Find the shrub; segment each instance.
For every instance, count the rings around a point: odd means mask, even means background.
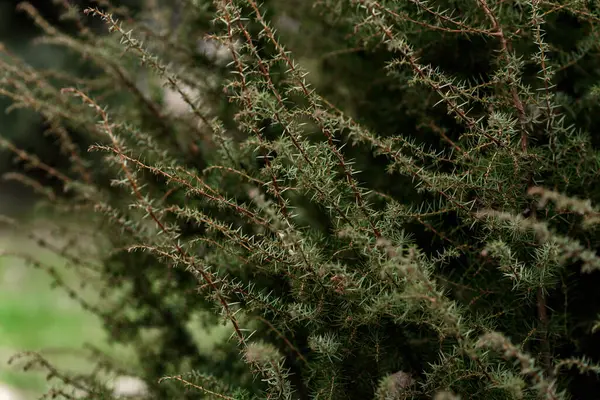
[[[46,120],[73,168],[59,171],[4,139],[0,143],[33,169],[41,170],[68,195],[19,172],[10,176],[41,191],[55,213],[98,213],[88,228],[103,231],[111,244],[96,275],[109,294],[88,309],[102,317],[114,340],[134,347],[142,368],[135,372],[147,382],[152,398],[417,399],[593,398],[598,388],[598,346],[594,343],[598,306],[597,281],[598,171],[600,159],[594,137],[598,74],[597,35],[599,14],[595,3],[534,0],[523,2],[442,0],[432,1],[323,0],[310,3],[243,0],[188,1],[150,9],[148,15],[130,19],[128,11],[98,0],[98,6],[81,10],[58,1],[79,34],[68,36],[49,24],[27,3],[20,5],[46,33],[38,41],[66,47],[99,71],[92,79],[33,69],[9,53],[1,65],[0,93],[12,99],[14,107],[32,108]],[[208,352],[200,349],[194,334],[199,320],[208,327],[222,321],[232,334]],[[65,386],[85,391],[89,397],[109,396],[98,376],[69,376],[56,372]],[[105,21],[109,35],[93,34],[82,21],[91,17]],[[89,154],[71,139],[74,134],[87,138]],[[118,363],[101,363],[107,371],[120,368]]]

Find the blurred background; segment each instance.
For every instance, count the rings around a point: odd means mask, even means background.
[[[25,400],[37,398],[47,390],[45,374],[28,371],[24,373],[18,359],[8,366],[9,359],[21,351],[39,351],[61,367],[82,371],[86,369],[85,359],[80,353],[88,342],[112,355],[117,351],[109,346],[100,321],[93,315],[84,310],[62,290],[51,288],[51,279],[45,270],[37,269],[20,257],[11,256],[11,253],[25,255],[55,268],[72,286],[78,286],[80,277],[70,273],[63,258],[45,249],[49,246],[60,249],[75,241],[88,243],[91,252],[99,239],[85,235],[84,229],[77,229],[77,221],[55,221],[51,215],[36,207],[36,196],[22,185],[9,179],[0,179],[0,214],[16,219],[23,228],[23,235],[16,234],[8,225],[0,224],[0,340],[0,400]],[[18,9],[19,0],[0,0],[0,41],[8,51],[36,67],[55,68],[70,74],[85,72],[73,70],[71,56],[57,46],[35,44],[31,43],[40,33],[26,14]],[[67,161],[61,159],[54,139],[43,134],[46,128],[42,120],[33,112],[21,109],[4,112],[11,104],[6,97],[0,96],[0,137],[7,138],[18,147],[40,156],[57,166]],[[59,18],[58,7],[50,0],[29,1],[49,21],[68,30]],[[23,168],[8,151],[0,151],[0,177]],[[143,6],[141,0],[113,1],[114,5],[123,5],[135,11]],[[92,1],[71,1],[83,7],[94,5]],[[43,176],[38,176],[41,181],[50,184]],[[130,387],[136,382],[127,382]]]

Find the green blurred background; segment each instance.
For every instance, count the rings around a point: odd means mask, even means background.
[[[19,359],[8,366],[8,359],[22,351],[38,351],[58,366],[71,370],[83,372],[90,368],[84,352],[87,342],[105,351],[109,356],[124,355],[123,349],[110,348],[100,322],[93,314],[87,312],[61,289],[52,289],[52,280],[46,271],[34,267],[22,257],[10,255],[15,252],[54,268],[73,287],[80,287],[81,274],[73,272],[64,258],[40,246],[34,238],[28,237],[27,231],[57,248],[69,247],[74,239],[89,247],[92,254],[100,238],[90,236],[73,221],[57,220],[48,213],[35,207],[36,197],[20,184],[0,178],[0,213],[17,219],[23,234],[17,234],[7,226],[0,225],[0,344],[0,400],[36,399],[49,388],[44,373],[34,371],[24,372]],[[55,46],[32,44],[32,40],[41,33],[23,12],[17,11],[18,1],[0,0],[0,40],[9,51],[36,67],[57,69],[74,74],[81,72],[71,69],[73,64],[63,49]],[[11,103],[0,95],[0,136],[8,139],[19,147],[58,164],[62,162],[53,139],[43,134],[44,128],[43,121],[31,111],[19,110],[8,113],[3,112]],[[56,7],[51,0],[30,1],[47,20],[61,26]],[[13,156],[7,152],[0,152],[0,175],[21,169]],[[139,7],[141,2],[137,0],[119,3],[135,8]],[[93,4],[92,2],[76,1],[82,7]],[[94,296],[94,292],[90,290],[89,296]]]

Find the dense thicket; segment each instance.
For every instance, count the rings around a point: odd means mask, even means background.
[[[419,1],[333,0],[314,1],[188,0],[165,5],[150,1],[139,16],[105,2],[83,10],[63,0],[55,2],[76,33],[65,33],[49,23],[27,2],[19,6],[45,33],[37,42],[61,46],[76,55],[91,73],[81,77],[32,68],[6,50],[0,61],[0,93],[12,101],[12,107],[32,109],[44,119],[69,163],[68,168],[58,169],[2,138],[0,143],[23,163],[45,175],[9,174],[13,178],[44,193],[46,204],[57,213],[97,213],[97,228],[111,241],[100,268],[94,272],[108,294],[102,302],[84,305],[102,317],[114,340],[134,346],[142,366],[136,373],[150,384],[152,398],[419,399],[594,398],[600,386],[596,321],[599,310],[597,238],[600,157],[596,147],[599,12],[595,2],[462,0]],[[207,326],[223,321],[232,335],[209,352],[201,350],[195,335],[199,321]],[[72,386],[93,396],[107,396],[98,376],[61,376],[63,396]],[[93,32],[84,21],[102,20],[109,32]],[[64,253],[84,269],[86,264],[68,249]],[[115,363],[102,365],[106,371],[119,370]]]

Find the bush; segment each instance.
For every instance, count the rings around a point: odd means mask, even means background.
[[[35,110],[50,126],[72,168],[60,171],[2,138],[1,144],[31,169],[43,171],[47,178],[17,173],[8,176],[40,191],[52,212],[101,216],[90,220],[88,229],[103,231],[110,242],[97,277],[106,291],[104,299],[85,307],[102,317],[114,340],[134,347],[142,367],[135,373],[148,383],[151,398],[414,399],[534,399],[595,398],[600,347],[595,344],[599,300],[597,292],[598,176],[600,155],[594,146],[599,76],[597,42],[600,14],[595,3],[534,0],[523,2],[442,0],[432,1],[321,0],[312,3],[244,0],[186,1],[155,7],[135,18],[105,1],[83,11],[58,1],[79,34],[66,34],[49,24],[27,3],[20,5],[46,33],[37,41],[66,47],[97,71],[91,79],[34,69],[9,53],[1,64],[0,92],[19,107]],[[75,387],[91,398],[110,396],[99,375],[72,376],[56,372],[63,396]],[[221,321],[232,335],[209,350],[202,350],[195,335],[199,325],[212,326]],[[107,35],[91,32],[82,21],[99,17],[108,29]],[[119,370],[119,362],[100,362],[99,374]]]

